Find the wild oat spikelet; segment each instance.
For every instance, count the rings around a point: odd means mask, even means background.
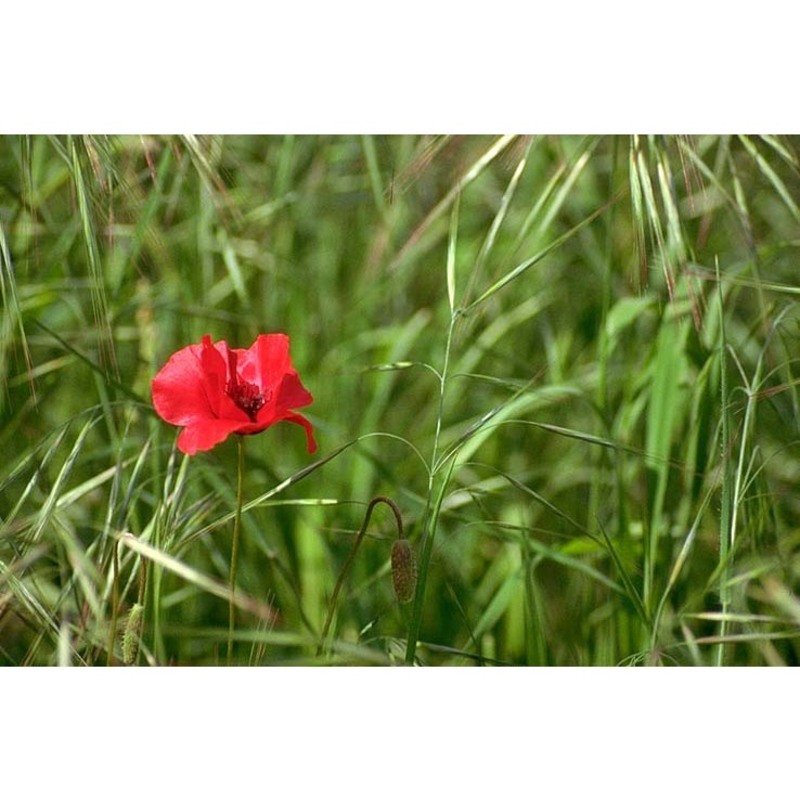
[[[392,545],[391,556],[392,580],[395,594],[399,603],[404,604],[409,602],[413,599],[416,587],[417,571],[416,561],[413,550],[407,539],[399,537]]]
[[[140,603],[135,603],[129,612],[122,638],[122,649],[123,661],[125,665],[130,665],[135,662],[138,652],[139,644],[143,623],[143,616],[144,608]]]

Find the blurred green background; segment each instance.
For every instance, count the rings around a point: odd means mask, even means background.
[[[240,664],[402,664],[415,614],[420,626],[414,661],[425,664],[795,664],[798,657],[798,345],[799,140],[766,136],[97,136],[0,138],[0,235],[3,309],[0,348],[0,664],[217,664],[224,660],[228,608],[225,597],[236,481],[235,441],[188,459],[173,448],[177,431],[154,416],[149,381],[172,352],[207,335],[247,348],[258,333],[289,333],[294,364],[315,400],[307,409],[321,449],[310,458],[300,427],[283,424],[246,440],[245,501],[238,584],[254,605],[238,612],[236,654]],[[413,605],[397,606],[388,556],[396,533],[389,509],[377,507],[338,600],[330,650],[318,655],[319,638],[335,582],[375,495],[394,499],[422,566],[424,537],[431,544],[424,590]]]

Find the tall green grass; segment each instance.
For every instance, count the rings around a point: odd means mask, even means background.
[[[149,381],[172,352],[208,334],[246,348],[259,332],[289,333],[293,360],[315,401],[308,409],[321,449],[310,458],[297,426],[278,426],[245,441],[244,505],[238,558],[234,662],[241,664],[761,665],[798,663],[800,545],[797,269],[800,229],[797,139],[768,136],[524,136],[46,137],[0,138],[0,370],[0,664],[224,664],[228,637],[228,578],[237,483],[236,442],[187,458],[175,449],[176,431],[155,417]],[[414,601],[400,606],[393,593],[390,554],[398,530],[389,509],[377,506],[350,561],[369,503],[378,495],[396,502],[418,563]],[[334,586],[347,564],[333,611]]]

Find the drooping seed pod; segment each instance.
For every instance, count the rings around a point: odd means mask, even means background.
[[[144,607],[140,603],[135,603],[129,612],[122,638],[122,649],[123,661],[125,665],[130,665],[134,663],[137,657],[143,622]]]
[[[404,604],[409,602],[413,599],[416,587],[417,571],[416,561],[413,550],[407,539],[399,537],[392,545],[391,556],[392,580],[395,594],[399,603]]]

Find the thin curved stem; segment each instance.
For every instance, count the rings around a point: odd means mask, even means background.
[[[402,520],[400,510],[396,503],[390,498],[383,496],[378,496],[369,501],[364,520],[346,560],[339,574],[329,606],[328,613],[321,634],[321,641],[317,651],[317,656],[321,654],[326,642],[335,611],[339,594],[343,585],[346,575],[355,557],[357,551],[365,535],[374,507],[379,503],[383,503],[389,506],[394,514],[397,525],[399,539],[404,536]]]

